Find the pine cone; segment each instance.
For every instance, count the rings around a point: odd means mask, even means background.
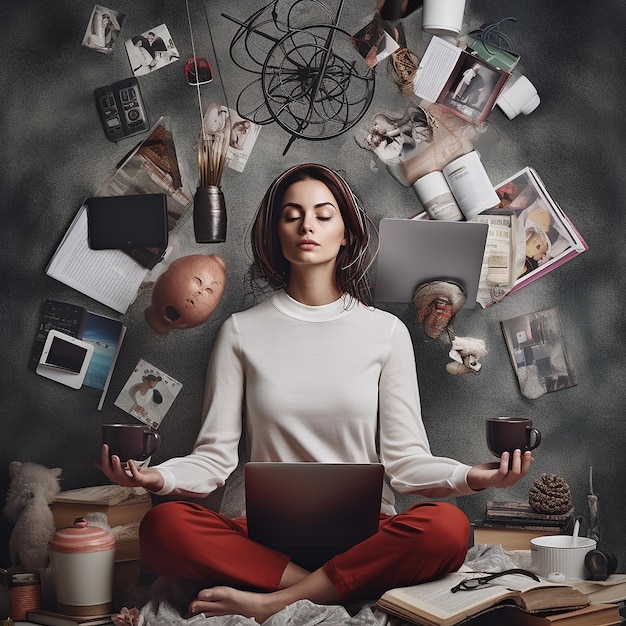
[[[541,478],[534,481],[529,491],[528,500],[532,508],[539,513],[552,514],[560,514],[565,513],[572,508],[573,502],[569,486],[564,479],[554,474],[549,474],[543,473]]]

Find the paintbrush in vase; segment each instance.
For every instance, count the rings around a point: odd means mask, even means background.
[[[230,124],[228,120],[220,131],[209,133],[204,131],[197,145],[198,152],[199,184],[194,197],[193,217],[195,238],[197,243],[216,243],[225,241],[227,220],[224,197],[221,187],[221,180],[227,159],[230,136]]]

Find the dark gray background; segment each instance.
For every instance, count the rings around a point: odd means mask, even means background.
[[[458,334],[485,338],[488,350],[480,375],[451,376],[446,373],[447,347],[444,342],[425,342],[422,331],[413,325],[413,305],[380,305],[399,315],[412,330],[425,420],[434,453],[473,463],[491,460],[484,439],[484,418],[495,415],[530,416],[544,433],[531,474],[508,492],[489,491],[456,501],[473,520],[480,515],[488,498],[525,499],[532,481],[545,472],[560,474],[570,483],[578,514],[586,515],[587,475],[593,465],[605,545],[617,552],[621,571],[625,571],[626,545],[623,534],[625,413],[623,316],[624,266],[624,100],[626,5],[620,0],[585,1],[537,0],[468,0],[464,31],[513,15],[518,21],[505,27],[522,59],[520,68],[537,87],[543,102],[533,114],[510,121],[496,108],[488,122],[498,141],[482,154],[486,169],[494,185],[531,164],[590,245],[589,251],[490,309],[463,310],[456,319]],[[242,243],[263,191],[275,176],[292,164],[313,160],[344,171],[376,223],[383,217],[409,217],[421,209],[412,190],[398,185],[383,167],[370,170],[371,155],[358,147],[351,132],[325,142],[296,141],[283,158],[288,135],[276,125],[265,126],[243,174],[229,170],[222,181],[230,219],[226,244],[196,245],[190,218],[177,233],[183,253],[219,253],[228,265],[228,285],[216,313],[198,328],[157,335],[142,318],[151,293],[143,292],[124,317],[128,331],[103,411],[97,412],[98,392],[87,387],[77,392],[29,372],[27,365],[41,304],[47,298],[60,299],[121,318],[104,306],[44,275],[44,268],[83,199],[92,194],[136,139],[111,144],[100,129],[93,97],[94,88],[130,76],[130,68],[122,42],[110,57],[80,46],[93,4],[74,1],[28,0],[1,4],[2,94],[0,185],[2,192],[2,435],[0,439],[0,492],[7,490],[9,462],[14,459],[62,467],[64,489],[99,483],[104,479],[92,463],[99,453],[101,423],[131,418],[112,404],[140,357],[182,382],[183,388],[160,429],[164,444],[154,461],[189,452],[200,425],[204,372],[214,338],[224,318],[247,305],[244,276],[249,261]],[[197,177],[194,145],[200,128],[196,92],[184,82],[183,64],[192,53],[184,2],[116,0],[104,5],[126,14],[122,32],[126,38],[166,22],[183,59],[139,80],[151,119],[169,114],[186,188],[193,194]],[[530,400],[521,395],[500,330],[500,320],[553,306],[560,308],[579,382],[578,386]],[[263,3],[206,0],[221,79],[202,89],[204,103],[222,98],[222,86],[230,107],[251,76],[234,67],[227,50],[237,26],[221,16],[222,11],[244,20]],[[378,68],[375,98],[360,127],[378,110],[403,111],[405,104],[383,64]],[[347,0],[340,26],[354,33],[370,20],[376,4]],[[201,0],[190,0],[197,50],[215,61]],[[422,32],[420,9],[403,20],[410,50],[422,55],[430,38]],[[311,386],[311,403],[323,391]],[[3,521],[4,546],[11,528]],[[208,504],[219,507],[219,493]],[[333,13],[337,0],[327,0]]]

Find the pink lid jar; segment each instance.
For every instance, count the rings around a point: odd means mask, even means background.
[[[72,527],[63,528],[57,531],[49,543],[50,560],[56,595],[58,612],[79,616],[104,614],[112,612],[113,575],[115,556],[115,538],[109,531],[100,527],[89,527],[85,518],[78,518]]]

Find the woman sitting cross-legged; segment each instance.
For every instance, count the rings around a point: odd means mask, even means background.
[[[490,487],[510,487],[529,471],[532,454],[515,451],[509,468],[509,455],[504,453],[499,463],[469,466],[453,459],[432,456],[421,416],[413,347],[407,327],[393,314],[372,308],[367,273],[370,262],[370,221],[356,197],[340,174],[323,165],[305,164],[290,168],[275,180],[264,195],[251,232],[254,277],[263,280],[274,292],[260,304],[231,316],[221,327],[207,369],[204,419],[193,450],[187,456],[171,459],[153,467],[139,469],[131,462],[126,470],[104,445],[99,465],[110,480],[126,486],[141,486],[157,494],[201,498],[222,486],[238,464],[238,445],[245,425],[247,453],[252,462],[382,463],[395,491],[438,499],[467,494]],[[140,531],[142,560],[163,577],[197,584],[186,615],[245,615],[261,622],[294,601],[306,599],[319,604],[342,604],[377,598],[387,589],[435,579],[457,569],[463,563],[468,546],[469,524],[464,514],[449,502],[423,501],[397,514],[391,489],[384,487],[378,532],[309,572],[285,555],[248,539],[245,517],[231,519],[186,500],[158,504],[144,518]]]

